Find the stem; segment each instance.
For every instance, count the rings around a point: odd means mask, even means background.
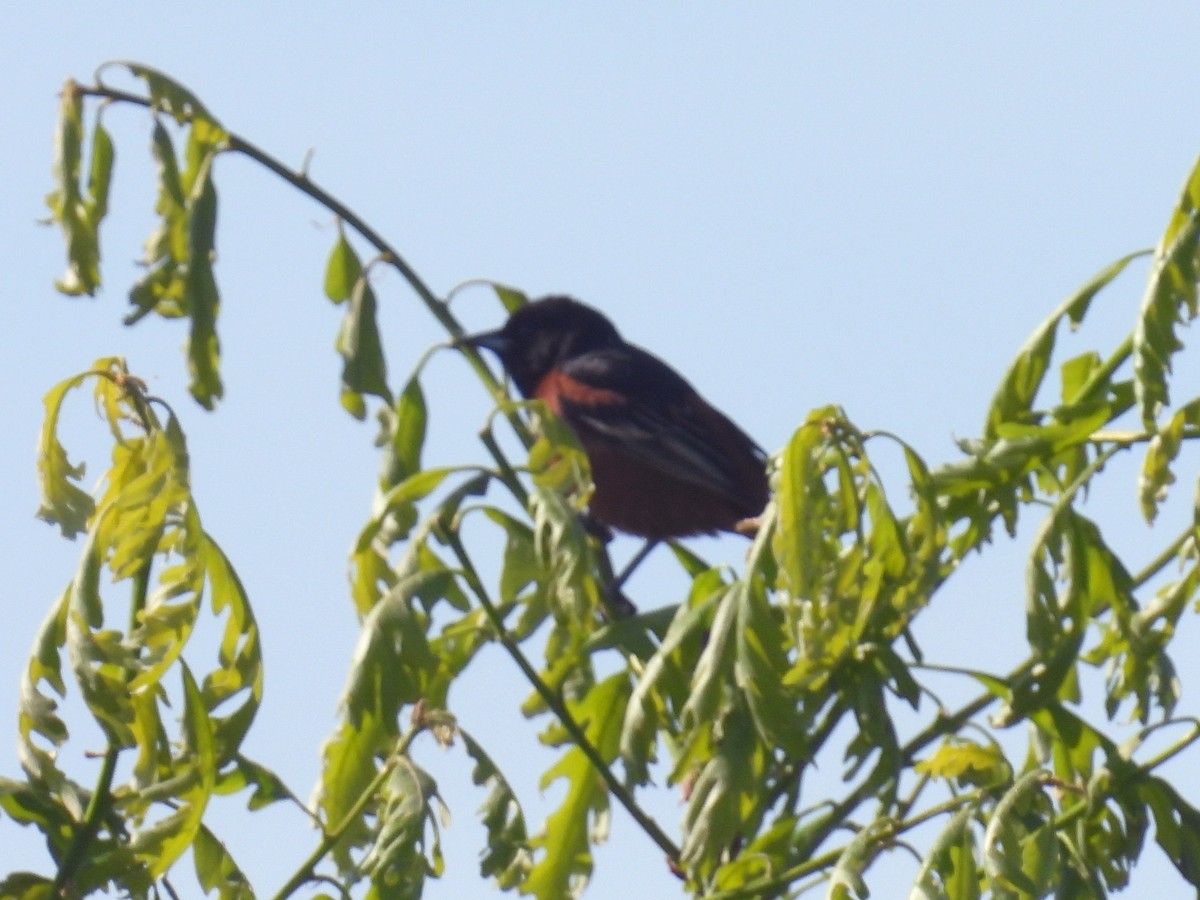
[[[491,600],[457,533],[446,531],[443,536],[461,565],[465,579],[482,606],[496,632],[498,639],[546,705],[559,719],[577,747],[582,751],[600,775],[609,790],[638,824],[663,851],[671,862],[677,865],[682,852],[650,816],[637,803],[633,796],[617,778],[563,701],[538,674],[507,630],[498,609]]]
[[[100,827],[100,821],[107,810],[111,799],[111,788],[120,748],[111,742],[104,753],[102,767],[81,823],[74,835],[57,873],[50,893],[51,897],[70,896],[69,882],[87,855],[88,850]]]
[[[767,880],[755,882],[729,891],[718,892],[709,896],[708,900],[743,900],[747,898],[766,896],[809,874],[819,871],[837,862],[849,844],[829,851],[786,870]],[[880,840],[890,840],[934,818],[980,800],[984,793],[983,789],[955,797],[929,808],[911,819],[891,825],[881,831]]]
[[[1133,343],[1132,334],[1125,338],[1112,355],[1100,368],[1095,371],[1078,393],[1075,403],[1081,405],[1094,398],[1094,394],[1099,390],[1107,390],[1109,380],[1115,372],[1132,355]]]
[[[381,788],[401,758],[407,755],[408,750],[416,736],[425,729],[424,720],[417,719],[410,730],[402,736],[393,751],[374,778],[361,794],[340,822],[333,828],[326,831],[319,845],[275,896],[275,900],[281,900],[288,897],[305,884],[315,878],[313,870],[338,842],[349,828],[356,822]]]
[[[1182,548],[1195,534],[1195,529],[1189,526],[1161,553],[1134,577],[1132,586],[1135,590],[1141,587],[1170,563]]]

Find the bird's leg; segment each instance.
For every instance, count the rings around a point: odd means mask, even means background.
[[[654,539],[649,539],[627,564],[621,572],[610,585],[610,590],[614,590],[619,591],[631,575],[636,568],[640,565],[659,542]]]

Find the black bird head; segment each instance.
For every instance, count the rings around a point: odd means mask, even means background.
[[[489,349],[495,353],[523,396],[530,397],[542,380],[553,367],[582,354],[612,346],[619,346],[622,342],[614,325],[598,311],[567,296],[550,296],[530,302],[513,313],[501,329],[461,337],[455,344]]]

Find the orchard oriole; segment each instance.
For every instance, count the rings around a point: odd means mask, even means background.
[[[595,488],[589,505],[592,516],[603,524],[653,541],[735,529],[739,522],[761,514],[769,496],[764,451],[730,419],[707,403],[681,375],[654,355],[624,341],[612,323],[597,310],[566,296],[551,296],[530,302],[515,311],[501,329],[464,337],[456,343],[494,351],[523,396],[540,399],[573,430],[589,459]]]

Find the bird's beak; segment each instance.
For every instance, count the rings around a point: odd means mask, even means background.
[[[454,341],[454,346],[461,347],[465,346],[489,349],[502,358],[511,346],[511,340],[500,330],[482,332],[461,337]]]

